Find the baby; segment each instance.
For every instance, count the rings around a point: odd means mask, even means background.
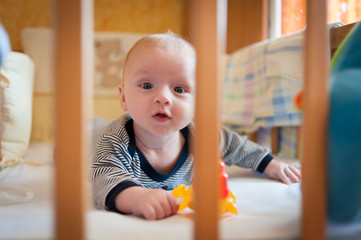
[[[93,189],[96,206],[107,210],[138,215],[150,220],[161,219],[176,214],[177,210],[176,198],[164,190],[170,190],[181,184],[191,185],[194,171],[194,157],[191,151],[190,143],[194,135],[194,126],[192,122],[195,112],[195,78],[196,56],[195,50],[187,41],[172,33],[149,35],[138,41],[129,52],[125,62],[124,71],[124,81],[119,87],[121,106],[127,113],[111,123],[98,142],[91,171]],[[220,133],[219,157],[223,159],[227,165],[236,165],[266,174],[270,178],[282,181],[287,184],[300,181],[301,175],[297,169],[281,161],[274,160],[267,149],[250,141],[234,132],[222,127]]]

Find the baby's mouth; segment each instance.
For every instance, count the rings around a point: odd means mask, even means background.
[[[156,114],[152,116],[155,118],[161,120],[166,120],[171,118],[166,114],[164,113],[156,113]]]
[[[166,114],[160,113],[158,113],[154,116],[164,118],[169,118]]]

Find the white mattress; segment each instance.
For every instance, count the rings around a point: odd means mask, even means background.
[[[220,239],[293,239],[300,237],[301,184],[286,185],[282,183],[268,179],[262,176],[254,176],[249,170],[232,168],[227,170],[231,176],[228,183],[237,200],[238,215],[225,217],[220,222]],[[6,202],[1,194],[0,195],[0,239],[53,239],[54,222],[53,197],[53,147],[51,143],[31,143],[26,159],[41,163],[41,166],[32,166],[22,163],[5,171],[0,172],[0,193],[12,186],[19,193],[27,191],[30,198],[32,191],[34,195],[32,199],[22,198],[23,202]],[[168,239],[193,239],[193,223],[190,218],[180,214],[159,221],[147,221],[138,217],[92,209],[87,212],[86,219],[87,239]],[[333,224],[329,232],[333,235],[348,234],[361,236],[361,223],[341,227]]]

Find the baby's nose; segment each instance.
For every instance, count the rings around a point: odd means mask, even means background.
[[[157,93],[155,97],[155,101],[158,103],[168,105],[172,104],[172,93],[170,89],[164,87],[164,88],[159,89],[159,91],[157,91]]]

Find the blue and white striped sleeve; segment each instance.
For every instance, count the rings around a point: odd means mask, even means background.
[[[90,170],[91,180],[93,191],[94,199],[96,207],[111,210],[115,210],[114,202],[114,198],[123,190],[132,186],[143,186],[135,177],[136,171],[132,165],[135,161],[132,161],[132,156],[128,153],[127,144],[122,143],[120,139],[121,135],[126,133],[115,134],[108,133],[106,133],[99,139],[93,159],[93,162]]]
[[[269,149],[251,141],[247,139],[247,136],[241,136],[237,133],[230,130],[223,126],[220,131],[220,146],[219,153],[220,151],[220,156],[228,166],[235,165],[245,168],[250,168],[254,172],[258,171],[263,172],[267,165],[273,158],[270,154]]]

